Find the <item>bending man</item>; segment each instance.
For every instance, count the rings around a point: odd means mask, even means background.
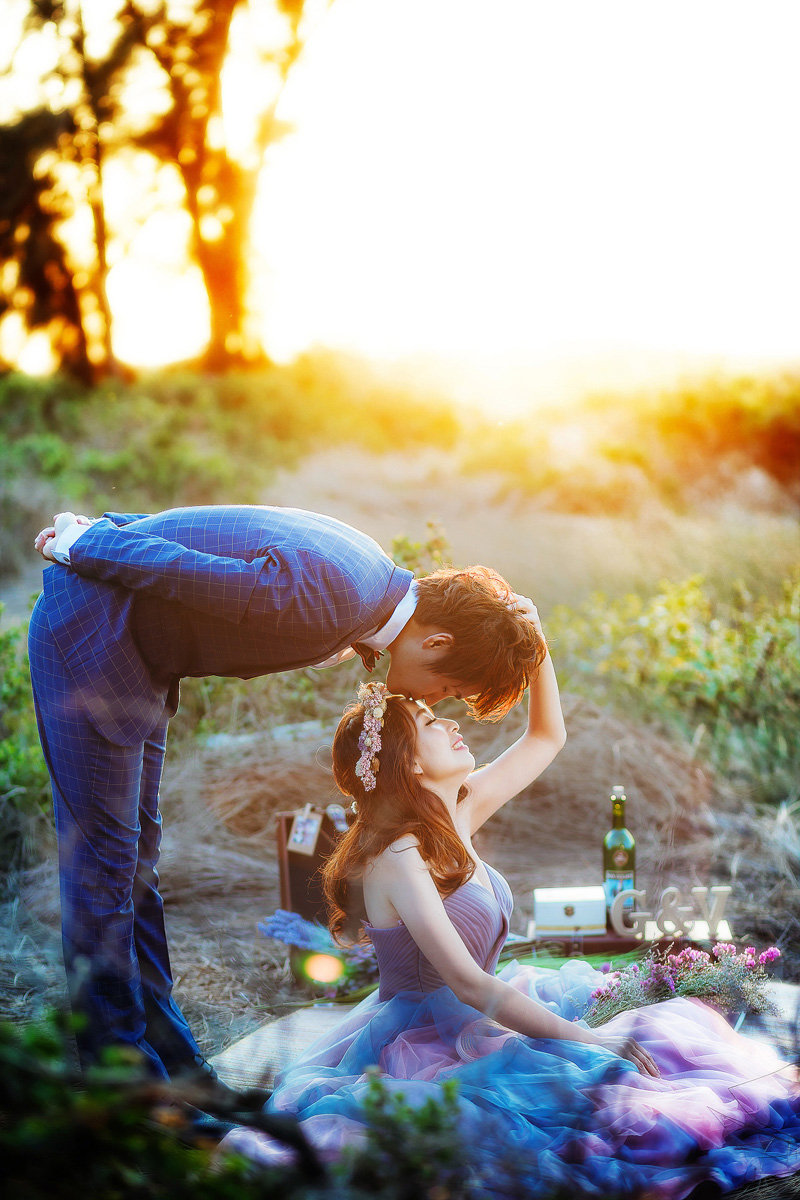
[[[110,513],[93,522],[63,513],[36,538],[36,547],[50,563],[30,622],[29,656],[40,735],[52,782],[58,839],[64,955],[73,1010],[84,1016],[77,1036],[82,1062],[91,1063],[106,1044],[138,1045],[157,1075],[174,1077],[190,1071],[211,1073],[174,998],[157,870],[161,828],[157,801],[168,721],[177,709],[180,677],[216,675],[247,678],[309,666],[329,666],[360,653],[369,669],[382,651],[390,653],[389,689],[434,703],[447,695],[468,698],[480,719],[497,719],[518,701],[545,651],[530,622],[514,609],[514,595],[500,577],[483,567],[440,571],[419,581],[392,562],[371,538],[329,517],[300,510],[261,506],[178,508],[154,516]]]

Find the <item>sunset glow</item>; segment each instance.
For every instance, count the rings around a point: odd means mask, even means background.
[[[800,196],[800,175],[785,120],[798,109],[800,85],[791,60],[800,22],[796,7],[725,4],[650,6],[627,2],[598,5],[389,3],[353,0],[335,7],[288,88],[281,112],[298,123],[298,135],[270,153],[253,239],[262,256],[266,298],[265,338],[272,352],[287,357],[314,340],[389,358],[411,353],[542,355],[619,347],[780,356],[797,354],[800,310],[794,282],[800,268],[800,244],[795,217]]]
[[[317,4],[307,43],[282,95],[278,68],[263,58],[277,18],[272,5],[253,0],[234,19],[222,85],[224,112],[211,130],[243,164],[253,162],[257,122],[279,97],[276,119],[294,130],[268,147],[251,225],[253,326],[270,356],[282,362],[317,344],[392,362],[421,355],[483,369],[491,363],[524,369],[580,358],[687,355],[736,364],[748,359],[781,364],[800,358],[800,233],[800,166],[792,150],[800,83],[794,60],[800,26],[798,6],[779,0],[767,8],[726,0],[653,6],[633,0],[578,0],[570,6],[526,0],[342,0]],[[124,362],[153,366],[198,355],[209,335],[209,312],[200,271],[193,266],[180,176],[145,153],[131,150],[108,160],[103,181],[111,235],[108,292],[114,316],[114,351]],[[145,64],[128,81],[125,106],[133,129],[166,100],[156,72]],[[44,33],[27,49],[29,81],[53,49]],[[94,0],[83,9],[100,45],[107,0]],[[215,215],[207,217],[202,234],[213,239]],[[80,214],[71,235],[80,256]]]
[[[54,371],[57,365],[50,341],[46,332],[42,330],[27,333],[19,314],[11,313],[0,324],[0,354],[7,361],[13,361],[17,363],[20,370],[32,376],[46,376]]]

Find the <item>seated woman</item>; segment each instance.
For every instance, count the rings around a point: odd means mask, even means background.
[[[543,661],[530,685],[528,730],[496,760],[478,771],[455,721],[438,717],[424,704],[389,694],[381,683],[364,684],[337,729],[332,751],[336,784],[353,799],[356,819],[325,866],[324,877],[334,935],[359,922],[353,897],[363,888],[365,935],[375,945],[381,985],[282,1074],[267,1110],[297,1113],[311,1142],[328,1158],[363,1135],[362,1105],[370,1067],[378,1067],[386,1086],[416,1105],[437,1094],[443,1080],[457,1080],[461,1132],[485,1191],[495,1196],[571,1194],[632,1194],[677,1199],[710,1180],[724,1193],[751,1179],[800,1171],[800,1096],[790,1072],[771,1048],[736,1034],[714,1008],[682,997],[614,1017],[599,1032],[578,1021],[602,975],[577,962],[556,971],[513,964],[494,974],[508,930],[513,900],[506,881],[476,856],[471,837],[496,810],[539,776],[563,746],[565,733],[553,666],[542,639]],[[263,1134],[236,1128],[222,1144],[269,1163],[285,1154]],[[539,631],[538,614],[529,600],[513,597]]]

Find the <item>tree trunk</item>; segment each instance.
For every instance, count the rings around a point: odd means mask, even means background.
[[[107,101],[98,79],[85,55],[85,35],[81,4],[77,3],[74,11],[75,33],[72,39],[74,49],[82,65],[83,100],[78,109],[81,161],[88,178],[87,195],[93,222],[96,262],[91,288],[102,322],[102,330],[95,343],[100,345],[100,355],[89,354],[99,375],[123,375],[121,365],[115,361],[112,346],[112,315],[107,294],[107,231],[102,191],[102,150],[99,129],[103,115],[101,109]]]
[[[247,307],[246,300],[250,283],[247,260],[247,248],[249,237],[249,219],[252,208],[251,194],[254,190],[254,172],[245,170],[218,151],[213,164],[215,181],[218,190],[235,214],[231,220],[220,224],[216,231],[220,236],[204,239],[202,221],[195,222],[194,253],[202,272],[207,291],[210,313],[210,339],[203,357],[203,364],[208,370],[219,371],[236,366],[252,366],[265,363],[265,356],[260,346],[253,344],[246,328]]]

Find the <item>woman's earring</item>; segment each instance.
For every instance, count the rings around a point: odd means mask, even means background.
[[[357,804],[355,800],[353,800],[350,806],[350,811],[355,815],[357,815]]]

